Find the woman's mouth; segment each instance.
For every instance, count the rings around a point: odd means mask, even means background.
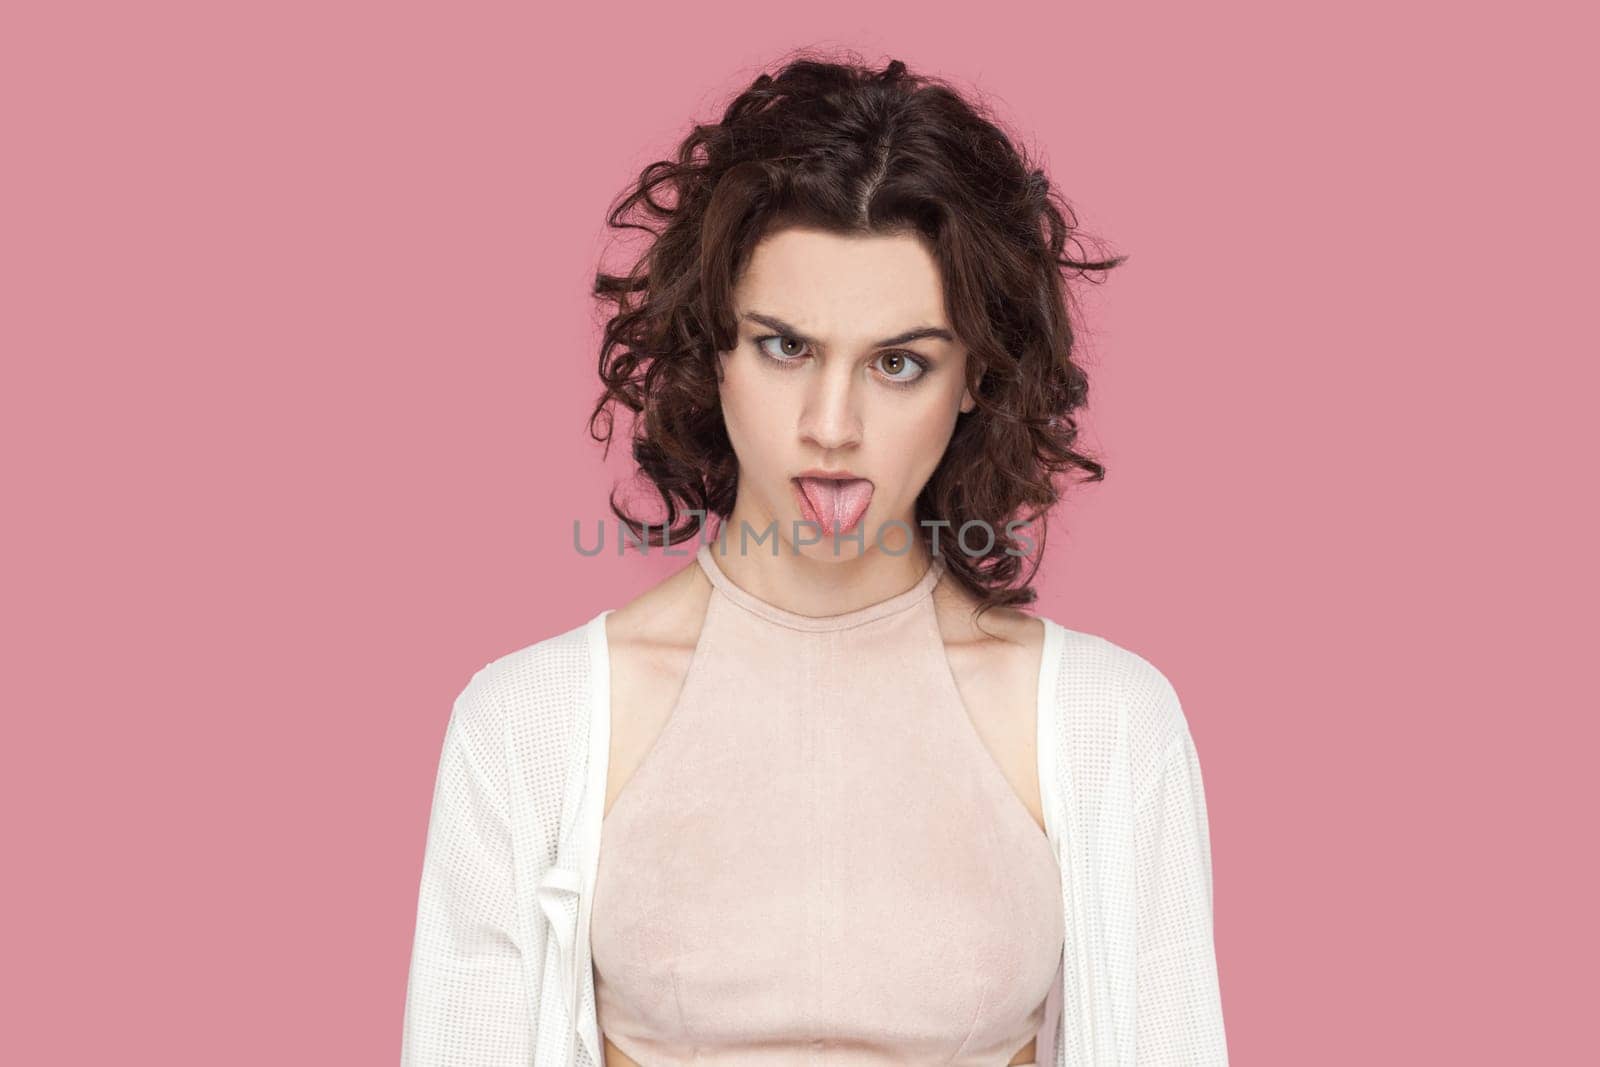
[[[844,534],[854,529],[868,509],[873,493],[873,485],[869,480],[861,478],[836,479],[807,476],[792,479],[798,504],[804,520],[819,525],[825,533]]]

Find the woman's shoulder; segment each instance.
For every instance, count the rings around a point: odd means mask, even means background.
[[[699,565],[692,560],[609,613],[605,634],[609,647],[618,654],[625,655],[643,650],[694,648],[711,590],[710,584]]]
[[[636,649],[671,645],[687,640],[692,647],[698,611],[703,613],[706,594],[695,589],[696,567],[678,570],[619,607],[603,610],[585,621],[499,655],[487,662],[472,676],[463,695],[473,707],[485,709],[481,713],[540,723],[548,730],[551,720],[567,720],[576,711],[586,711],[596,692],[596,684],[607,676],[612,657],[628,657]]]
[[[543,689],[584,681],[591,666],[592,641],[595,627],[600,625],[605,612],[588,620],[497,656],[480,668],[470,684],[478,684],[503,701]]]
[[[1041,615],[1045,627],[1042,695],[1059,721],[1075,730],[1106,728],[1122,735],[1138,760],[1145,754],[1158,754],[1179,739],[1189,737],[1189,724],[1175,688],[1166,674],[1141,652],[1098,633],[1068,627]]]
[[[538,753],[566,747],[574,735],[572,728],[590,704],[595,667],[594,627],[602,622],[603,614],[497,656],[474,671],[454,700],[451,716],[461,732],[482,739],[481,744],[500,748],[507,755],[518,747]]]

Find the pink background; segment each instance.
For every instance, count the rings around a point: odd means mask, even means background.
[[[1175,682],[1202,754],[1212,818],[1219,964],[1234,1063],[1564,1063],[1591,1055],[1594,799],[1584,775],[1595,746],[1593,444],[1595,252],[1592,27],[1529,5],[1353,4],[977,5],[937,15],[925,4],[701,5],[627,16],[613,5],[279,3],[11,4],[0,27],[6,195],[0,200],[6,480],[8,1022],[0,1055],[8,1063],[394,1063],[433,775],[450,700],[479,665],[622,603],[684,561],[574,557],[571,519],[600,517],[625,449],[606,467],[582,429],[596,391],[597,320],[588,294],[611,196],[786,48],[836,44],[946,75],[985,95],[1036,149],[1092,233],[1132,258],[1089,296],[1090,436],[1111,474],[1058,513],[1039,610],[1144,653]]]

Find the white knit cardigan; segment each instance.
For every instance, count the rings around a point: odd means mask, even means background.
[[[610,673],[604,622],[609,610],[570,630],[503,656],[477,671],[456,699],[445,730],[426,840],[404,1013],[402,1067],[599,1067],[603,1064],[588,933],[609,759]],[[1071,630],[1047,619],[1038,691],[1038,771],[1047,835],[1061,867],[1065,938],[1062,965],[1036,1046],[1040,1062],[1064,1067],[1227,1064],[1227,1053],[1214,948],[1210,843],[1201,770],[1185,716],[1169,680],[1144,658],[1101,637]]]

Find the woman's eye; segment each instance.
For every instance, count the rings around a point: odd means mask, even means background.
[[[925,366],[905,353],[890,352],[883,355],[879,361],[885,375],[896,384],[907,384],[919,378],[925,371]]]
[[[884,378],[892,385],[907,386],[919,379],[927,370],[927,364],[912,354],[905,352],[886,352],[875,361]],[[794,365],[808,354],[807,343],[801,339],[784,335],[770,335],[756,338],[754,342],[759,352],[777,364]]]
[[[766,355],[779,362],[792,362],[804,353],[804,342],[796,338],[787,337],[782,335],[773,335],[756,339],[756,343],[759,349]],[[770,346],[771,341],[779,343],[776,350]]]

